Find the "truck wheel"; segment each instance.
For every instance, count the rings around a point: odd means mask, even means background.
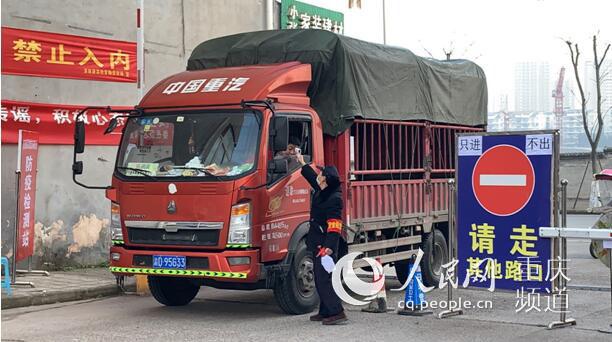
[[[437,286],[439,283],[441,272],[441,266],[449,261],[447,242],[443,233],[439,230],[433,229],[431,233],[428,234],[423,245],[423,250],[424,254],[421,262],[421,266],[423,282],[425,286]],[[435,234],[435,247],[433,244],[434,236]]]
[[[445,236],[438,230],[434,230],[433,233],[429,233],[425,238],[425,241],[422,248],[424,253],[421,263],[421,272],[424,286],[438,286],[441,272],[441,265],[448,262],[448,251]],[[408,266],[411,260],[401,260],[395,262],[395,268],[397,279],[402,285],[406,283],[409,275],[409,271]],[[432,255],[433,234],[435,234],[435,242],[436,246],[434,255]]]
[[[158,302],[167,306],[182,306],[190,303],[197,294],[200,288],[198,285],[194,284],[192,280],[187,278],[181,278],[157,276],[148,276],[148,282],[149,288],[153,296]]]
[[[274,295],[277,302],[280,307],[285,313],[294,315],[312,312],[318,304],[319,298],[315,288],[314,277],[314,260],[311,253],[308,252],[304,241],[302,239],[299,243],[288,274],[282,279],[278,279],[274,288]]]

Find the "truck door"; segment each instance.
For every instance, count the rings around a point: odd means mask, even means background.
[[[309,116],[303,115],[275,114],[279,116],[286,116],[289,120],[289,144],[285,150],[273,151],[271,146],[268,146],[268,164],[272,163],[276,160],[287,160],[287,172],[281,174],[268,172],[267,202],[267,210],[260,225],[255,225],[254,235],[260,234],[261,240],[262,262],[282,259],[287,251],[289,239],[298,225],[308,221],[310,206],[310,188],[307,182],[301,175],[300,166],[295,156],[299,149],[306,162],[312,161],[312,124]]]

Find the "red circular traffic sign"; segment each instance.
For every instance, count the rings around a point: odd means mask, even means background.
[[[515,214],[525,207],[533,193],[535,181],[535,174],[531,162],[525,153],[516,147],[509,145],[498,145],[489,149],[482,154],[476,163],[472,175],[472,186],[475,197],[481,206],[490,213],[499,216],[507,216]]]

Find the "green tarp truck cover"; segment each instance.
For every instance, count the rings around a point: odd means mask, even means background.
[[[312,80],[307,93],[311,100],[311,105],[318,113],[323,123],[324,132],[329,135],[336,135],[346,130],[355,118],[386,120],[425,120],[433,122],[473,126],[486,126],[487,112],[487,90],[485,74],[479,66],[468,60],[440,61],[417,56],[407,49],[366,42],[322,30],[272,30],[238,34],[209,40],[198,45],[193,51],[188,61],[187,70],[195,70],[297,61],[310,64],[312,68]]]

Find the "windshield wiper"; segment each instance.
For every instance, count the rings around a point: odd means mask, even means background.
[[[132,171],[144,176],[155,181],[158,181],[158,179],[150,175],[150,171],[136,168],[126,167],[117,166],[116,169],[121,170]]]
[[[172,166],[172,168],[177,169],[191,170],[200,171],[209,176],[213,177],[217,180],[221,181],[223,179],[219,176],[214,174],[207,170],[203,168],[194,167],[180,166]]]

